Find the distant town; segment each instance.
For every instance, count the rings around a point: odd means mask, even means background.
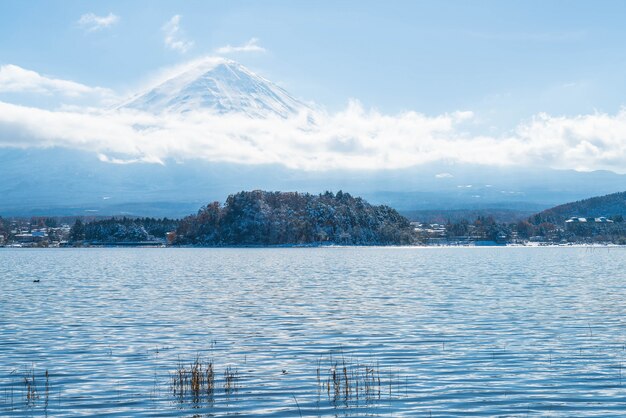
[[[626,245],[626,225],[621,214],[613,219],[605,217],[573,217],[560,224],[545,222],[535,225],[527,221],[520,221],[516,223],[496,223],[491,217],[481,217],[472,222],[466,221],[445,224],[412,222],[417,236],[417,241],[424,245],[463,245],[484,246],[507,245],[561,245],[584,244],[609,244]]]
[[[102,218],[64,217],[0,218],[0,246],[33,248],[62,247],[141,246],[185,246],[376,245],[474,246],[602,244],[626,245],[626,224],[623,213],[626,206],[626,192],[561,205],[516,222],[496,222],[492,216],[479,216],[475,219],[441,223],[410,221],[388,206],[374,206],[359,198],[343,192],[314,195],[298,193],[253,191],[230,195],[223,207],[218,201],[201,208],[198,213],[181,219],[112,217]],[[594,216],[567,216],[573,212],[586,212]],[[601,210],[612,211],[612,215],[595,216]]]

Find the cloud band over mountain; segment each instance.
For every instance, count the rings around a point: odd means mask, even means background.
[[[546,167],[585,170],[606,169],[622,173],[626,172],[626,110],[615,115],[597,114],[569,118],[540,115],[531,121],[520,125],[513,134],[499,138],[467,135],[459,128],[473,115],[469,112],[459,112],[432,117],[413,112],[392,116],[365,110],[354,101],[343,111],[333,114],[317,114],[313,125],[306,113],[289,118],[252,119],[241,115],[218,115],[201,111],[183,114],[157,115],[126,109],[111,111],[52,111],[0,102],[0,147],[65,147],[91,151],[123,161],[163,162],[170,158],[178,160],[193,159],[251,164],[281,164],[291,168],[317,170],[340,168],[359,169],[396,169],[442,160],[491,165],[541,165]]]
[[[500,166],[515,165],[584,170],[606,169],[621,173],[626,173],[626,109],[613,115],[598,113],[573,117],[558,117],[542,114],[520,124],[508,135],[496,136],[470,134],[468,127],[475,115],[471,112],[455,112],[432,116],[410,111],[390,116],[374,110],[366,110],[356,101],[351,101],[343,111],[331,113],[307,107],[286,117],[270,114],[265,117],[253,117],[235,112],[220,114],[204,109],[157,113],[122,107],[116,109],[76,108],[69,110],[50,110],[8,103],[0,101],[0,147],[64,147],[89,151],[100,154],[103,161],[118,163],[182,161],[192,159],[249,164],[280,164],[291,168],[307,170],[350,169],[398,169],[438,161],[450,161]],[[272,83],[255,87],[254,94],[275,87]],[[63,82],[75,90],[77,83]]]

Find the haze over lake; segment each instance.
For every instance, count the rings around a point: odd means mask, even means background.
[[[429,416],[619,416],[626,407],[626,382],[622,382],[626,345],[624,279],[626,252],[625,247],[493,248],[413,248],[336,247],[330,248],[240,249],[97,249],[0,249],[0,416],[68,416],[89,415],[124,416],[202,416],[236,414],[243,416]],[[328,379],[335,361],[356,368],[360,363],[377,370],[382,390],[366,399],[336,397]],[[213,401],[174,396],[171,377],[182,363],[186,368],[197,357],[213,362],[217,378]],[[237,371],[236,390],[225,393],[225,370]],[[38,397],[28,400],[24,380],[34,376]],[[47,394],[44,374],[49,373]]]

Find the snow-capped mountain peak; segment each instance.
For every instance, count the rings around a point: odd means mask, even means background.
[[[209,110],[217,114],[242,113],[254,118],[273,116],[288,117],[311,108],[293,97],[279,86],[259,76],[237,62],[222,58],[208,58],[193,63],[177,71],[147,90],[132,97],[118,107],[135,109],[153,113],[183,113],[198,110]]]

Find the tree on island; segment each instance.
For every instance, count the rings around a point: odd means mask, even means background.
[[[336,195],[330,192],[318,195],[293,193],[258,191],[242,192],[229,196],[222,207],[217,201],[201,208],[197,214],[183,218],[176,232],[177,243],[197,245],[268,245],[330,243],[352,245],[374,245],[407,244],[412,243],[414,238],[409,221],[389,206],[375,206],[340,190]]]
[[[70,231],[69,237],[71,242],[76,242],[83,241],[85,238],[85,228],[83,223],[80,219],[76,219],[76,220]]]

